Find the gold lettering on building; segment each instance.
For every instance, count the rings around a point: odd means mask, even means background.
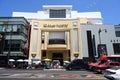
[[[68,26],[68,24],[44,24],[43,27],[48,28],[67,28]]]

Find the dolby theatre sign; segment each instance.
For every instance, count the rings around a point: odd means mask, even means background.
[[[43,27],[46,28],[67,28],[68,26],[68,24],[44,24]]]

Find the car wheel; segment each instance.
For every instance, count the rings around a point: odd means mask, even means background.
[[[94,67],[92,67],[92,71],[95,72],[96,70],[96,68]]]
[[[91,70],[89,71],[93,71],[93,67],[88,68]]]
[[[72,70],[71,66],[70,68],[69,66],[69,70]]]
[[[112,76],[110,80],[117,80],[114,78]]]
[[[102,70],[101,73],[104,74],[105,70]]]

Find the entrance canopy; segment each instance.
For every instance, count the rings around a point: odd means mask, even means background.
[[[52,60],[47,58],[45,59],[43,60],[45,61],[50,61]]]

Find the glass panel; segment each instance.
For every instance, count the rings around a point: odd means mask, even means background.
[[[7,25],[4,25],[2,31],[5,32],[6,32]]]
[[[65,39],[65,32],[49,32],[49,39]]]
[[[34,26],[37,27],[38,27],[39,22],[38,24],[38,22],[34,22]]]
[[[11,40],[11,47],[10,50],[13,51],[20,51],[20,47],[21,49],[20,44],[21,46],[20,40]],[[10,46],[10,41],[8,40],[6,40],[5,43],[5,49],[3,50],[8,51]]]
[[[32,51],[35,52],[37,51],[37,42],[38,38],[37,40],[38,34],[38,30],[36,29],[33,30],[33,34],[32,45]]]
[[[59,10],[52,10],[51,8],[50,12],[50,16],[48,17],[53,18],[66,18],[66,10],[65,9]]]
[[[17,32],[17,25],[13,25],[13,32]]]
[[[1,33],[3,28],[1,24],[0,26],[0,31]]]
[[[116,37],[120,37],[120,31],[116,31],[115,34],[116,32]]]
[[[6,25],[6,32],[10,32],[12,30],[11,26],[12,28],[12,25],[8,25],[7,27]]]
[[[65,32],[49,32],[49,44],[65,44]]]
[[[79,47],[77,46],[79,45],[78,42],[78,30],[76,29],[74,29],[74,44],[75,42],[74,46],[75,52],[78,52],[79,48],[78,50]]]

